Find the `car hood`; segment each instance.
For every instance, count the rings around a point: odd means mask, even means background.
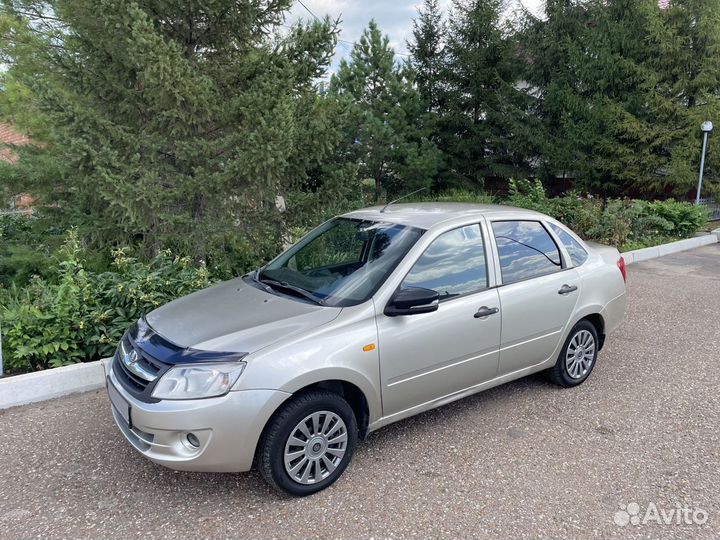
[[[194,293],[171,302],[146,315],[146,320],[150,327],[161,336],[179,346],[197,350],[252,353],[275,342],[329,323],[339,315],[341,308],[319,306],[266,292],[246,283],[243,278],[237,278]]]

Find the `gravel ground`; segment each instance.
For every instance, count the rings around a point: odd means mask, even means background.
[[[333,487],[307,499],[289,499],[269,490],[257,474],[197,474],[173,472],[146,461],[125,442],[112,421],[104,392],[89,393],[0,412],[0,538],[414,538],[600,537],[667,538],[716,538],[720,536],[720,370],[720,246],[714,245],[630,267],[628,313],[624,326],[609,339],[590,380],[579,388],[562,391],[538,376],[511,383],[379,430],[360,446],[348,471]],[[631,502],[639,505],[641,518],[651,503],[667,513],[682,506],[707,512],[705,524],[615,524],[614,516]]]

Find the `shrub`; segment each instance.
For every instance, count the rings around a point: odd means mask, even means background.
[[[682,202],[671,199],[664,201],[655,201],[647,204],[649,212],[653,215],[665,220],[673,225],[672,234],[682,237],[687,237],[692,235],[705,225],[708,219],[708,214],[705,208]]]
[[[423,193],[418,194],[418,200],[421,201],[446,202],[457,202],[483,204],[492,204],[496,202],[493,196],[483,192],[476,192],[461,190],[450,190],[445,192],[427,197],[428,196],[423,197]]]
[[[34,277],[26,288],[12,287],[4,292],[3,304],[0,311],[3,321],[3,343],[6,365],[10,371],[36,370],[100,358],[111,355],[124,330],[144,313],[173,299],[209,285],[208,273],[205,267],[192,267],[190,259],[175,257],[169,252],[163,252],[148,263],[139,262],[122,250],[113,252],[113,271],[97,273],[85,270],[81,261],[77,236],[72,231],[56,263],[54,279]]]
[[[649,202],[640,200],[620,199],[612,199],[605,202],[589,197],[582,197],[575,193],[570,193],[564,197],[548,198],[540,180],[510,180],[508,204],[545,213],[564,223],[586,240],[594,240],[620,247],[656,244],[670,238],[685,237],[692,235],[707,222],[707,214],[704,209],[691,204],[672,200]]]
[[[526,179],[516,180],[512,178],[509,182],[508,192],[509,194],[507,201],[509,205],[536,211],[550,215],[552,208],[551,200],[547,196],[541,181],[537,178],[533,183]]]
[[[585,238],[592,238],[591,232],[599,225],[602,218],[603,210],[603,204],[601,200],[590,197],[583,197],[575,193],[571,193],[566,196],[554,198],[550,201],[549,215],[565,224],[582,237]]]

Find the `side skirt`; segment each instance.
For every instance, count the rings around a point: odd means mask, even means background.
[[[552,367],[556,359],[554,355],[552,357],[538,364],[509,373],[470,387],[466,389],[423,403],[407,409],[379,419],[372,423],[368,427],[368,433],[372,432],[385,426],[395,422],[415,415],[453,402],[483,391]]]

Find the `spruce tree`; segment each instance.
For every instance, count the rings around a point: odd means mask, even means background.
[[[468,184],[472,186],[482,186],[486,178],[507,178],[527,175],[530,171],[530,161],[535,151],[533,124],[528,115],[530,99],[527,93],[520,88],[518,48],[502,21],[504,3],[500,0],[454,0],[450,18],[444,75],[443,107],[440,113],[440,146],[448,155],[450,173],[448,182],[452,184]]]
[[[654,35],[660,46],[660,53],[650,60],[659,76],[657,92],[664,99],[673,103],[673,107],[664,108],[662,120],[664,127],[672,136],[672,142],[666,151],[669,162],[665,175],[655,180],[654,189],[671,189],[678,194],[695,194],[701,147],[701,133],[699,127],[703,121],[710,120],[720,125],[720,0],[672,0],[664,10],[660,10],[661,16]],[[720,198],[720,142],[716,133],[710,135],[703,191]]]
[[[428,134],[422,122],[423,102],[414,87],[409,73],[395,62],[395,54],[390,46],[388,37],[383,35],[373,19],[353,48],[349,60],[342,60],[338,70],[331,82],[332,93],[349,102],[355,118],[355,128],[346,134],[350,141],[350,152],[363,178],[371,179],[375,187],[375,199],[381,199],[384,193],[391,195],[404,193],[430,185],[440,165],[440,155],[436,147],[428,138]]]
[[[577,68],[584,61],[587,54],[587,33],[589,29],[587,11],[583,2],[576,0],[547,0],[545,4],[545,16],[540,18],[525,10],[525,25],[519,36],[521,44],[523,70],[522,77],[536,98],[533,103],[533,114],[540,122],[536,134],[540,149],[540,156],[537,162],[537,174],[546,181],[559,177],[577,177],[586,174],[588,167],[585,141],[591,137],[586,96]]]
[[[608,194],[687,195],[696,181],[700,146],[699,124],[704,120],[717,117],[718,109],[720,27],[718,16],[719,2],[673,0],[668,9],[662,9],[655,0],[547,0],[545,20],[528,16],[523,36],[526,46],[526,80],[537,95],[536,114],[541,121],[543,148],[538,172],[547,179],[563,176],[574,178],[577,185]],[[714,179],[718,149],[712,138],[708,166],[710,190]]]
[[[608,0],[594,2],[588,6],[587,11],[590,31],[585,36],[587,51],[576,70],[578,79],[586,90],[582,93],[587,100],[588,135],[582,141],[588,160],[585,178],[595,187],[610,193],[622,193],[655,190],[658,186],[657,180],[667,174],[667,150],[673,143],[674,134],[666,129],[664,112],[673,107],[672,103],[656,92],[659,77],[652,62],[659,55],[658,42],[652,38],[651,30],[660,16],[656,0]]]
[[[444,63],[444,36],[447,28],[440,10],[438,0],[424,0],[423,7],[418,10],[418,17],[413,20],[412,39],[406,43],[411,56],[408,61],[409,65],[414,72],[414,79],[419,93],[426,107],[427,112],[437,112],[440,106],[441,89],[443,84],[442,75]]]
[[[242,269],[275,253],[281,241],[284,223],[275,198],[290,195],[314,173],[340,140],[329,103],[315,91],[314,80],[325,72],[332,56],[335,42],[335,25],[329,20],[294,26],[288,33],[281,26],[291,0],[217,0],[213,2],[169,2],[165,0],[54,0],[48,3],[30,0],[5,0],[5,9],[24,24],[40,45],[30,47],[27,41],[14,42],[9,53],[22,83],[32,90],[39,108],[54,123],[54,143],[43,149],[61,168],[53,186],[39,185],[30,176],[28,189],[41,195],[60,221],[77,225],[91,247],[132,244],[148,256],[166,246],[195,256],[222,270]]]

